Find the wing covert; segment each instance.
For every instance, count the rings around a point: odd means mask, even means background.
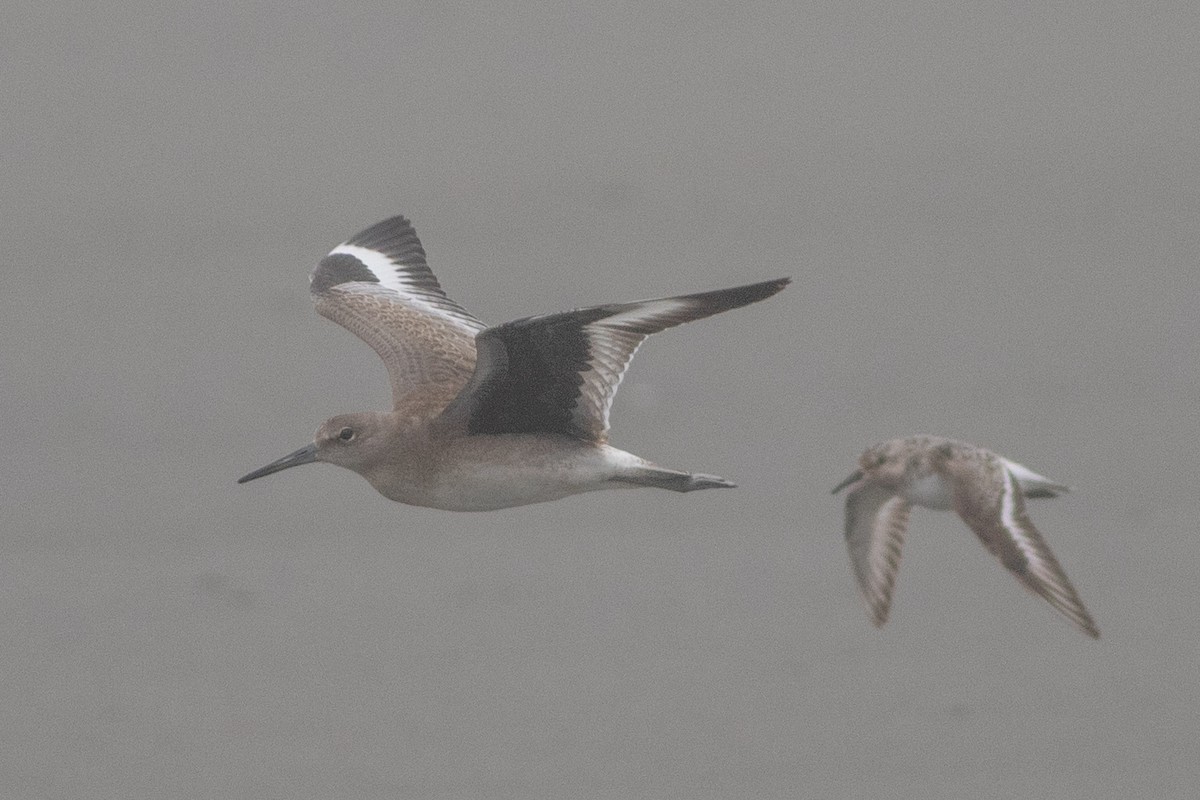
[[[425,252],[410,222],[400,215],[383,221],[363,231],[337,247],[321,260],[309,279],[316,312],[346,328],[371,346],[381,356],[389,373],[396,408],[416,398],[448,402],[470,378],[475,364],[474,336],[486,326],[446,295],[426,262]]]

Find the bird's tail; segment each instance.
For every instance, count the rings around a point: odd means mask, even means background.
[[[654,466],[636,468],[611,480],[639,486],[664,489],[684,493],[698,490],[716,488],[735,488],[737,484],[720,477],[706,474],[690,473],[666,469]]]

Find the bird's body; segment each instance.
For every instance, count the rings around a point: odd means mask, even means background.
[[[336,416],[319,427],[313,443],[239,479],[242,483],[292,466],[324,460],[360,473],[384,496],[406,504],[461,511],[481,511],[548,501],[583,492],[639,485],[681,491],[734,486],[719,477],[668,470],[608,444],[609,410],[618,385],[639,344],[653,332],[771,297],[789,282],[785,279],[690,295],[578,309],[488,327],[446,296],[425,262],[425,254],[409,221],[397,216],[369,228],[333,250],[311,274],[311,287],[317,311],[356,334],[374,348],[386,364],[392,384],[393,410]]]
[[[646,464],[642,459],[607,445],[591,443],[555,435],[519,434],[467,434],[461,431],[443,431],[434,425],[398,433],[391,438],[395,448],[391,457],[369,465],[360,473],[386,498],[410,505],[458,511],[482,511],[549,501],[588,491],[632,485],[612,480],[626,469]]]
[[[1055,497],[1068,488],[981,447],[934,436],[916,436],[883,442],[867,449],[860,458],[860,468],[834,490],[848,489],[845,514],[845,535],[857,581],[877,626],[886,623],[912,505],[941,510],[954,509],[985,546],[1028,589],[1049,602],[1090,636],[1099,637],[1099,631],[1063,570],[1025,511],[1025,497]]]

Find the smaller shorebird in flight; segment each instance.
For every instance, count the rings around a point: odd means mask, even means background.
[[[1099,638],[1099,631],[1059,563],[1026,514],[1025,498],[1056,497],[1068,488],[985,449],[970,444],[933,436],[916,436],[881,442],[867,449],[859,459],[860,468],[833,490],[833,494],[849,487],[845,508],[845,535],[854,572],[876,627],[887,621],[911,505],[942,510],[953,508],[989,551],[1029,590],[1046,600],[1092,638]]]
[[[240,478],[239,484],[295,466],[320,461],[341,465],[365,477],[384,497],[407,504],[451,510],[480,511],[548,501],[591,490],[644,486],[682,492],[735,486],[724,478],[663,468],[608,444],[610,405],[629,362],[645,337],[664,329],[766,299],[790,283],[787,278],[697,294],[591,307],[486,326],[445,294],[427,264],[425,253],[410,222],[399,215],[372,226],[335,248],[312,272],[310,286],[317,312],[355,333],[382,357],[392,382],[393,410],[340,415],[321,424],[313,443]]]

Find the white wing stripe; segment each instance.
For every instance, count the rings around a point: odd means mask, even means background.
[[[380,252],[372,249],[350,244],[343,243],[331,251],[329,255],[345,254],[354,257],[364,264],[376,277],[383,285],[394,290],[400,290],[403,286],[398,279],[397,265]]]
[[[1046,563],[1038,549],[1025,530],[1015,519],[1014,478],[1009,469],[1004,469],[1004,493],[1001,506],[1001,522],[1025,557],[1031,570],[1043,583],[1043,587],[1068,606],[1073,609],[1077,601],[1071,589],[1063,585],[1060,578],[1052,566]]]
[[[332,250],[329,255],[345,254],[356,258],[379,279],[379,285],[396,293],[406,301],[418,306],[421,311],[432,314],[461,326],[464,322],[461,317],[450,313],[430,302],[414,283],[409,282],[409,275],[404,265],[394,262],[378,251],[356,245],[344,243]]]
[[[643,303],[627,310],[605,318],[597,324],[598,326],[619,328],[628,325],[636,325],[642,323],[654,321],[663,316],[669,316],[677,312],[685,310],[690,307],[688,301],[674,298]]]
[[[1037,551],[1031,544],[1024,530],[1018,523],[1015,517],[1015,489],[1013,476],[1009,470],[1002,465],[1004,489],[1001,501],[1001,523],[1026,558],[1030,566],[1041,566]]]

